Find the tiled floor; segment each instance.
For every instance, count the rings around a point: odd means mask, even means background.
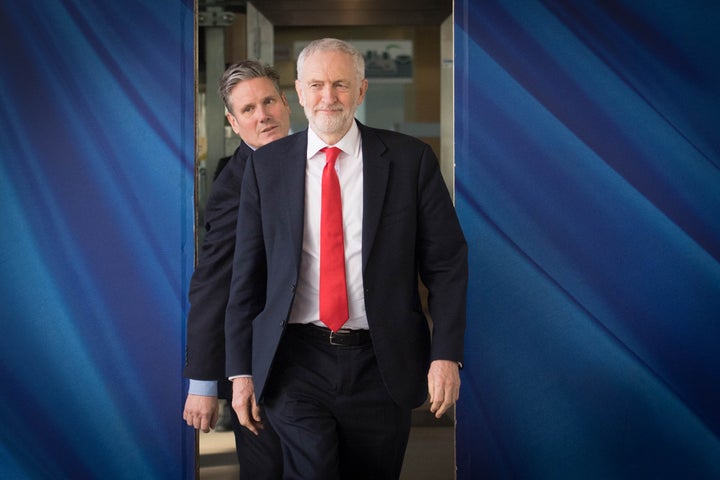
[[[434,420],[424,407],[414,412],[412,428],[402,473],[401,480],[454,480],[454,427],[449,419]],[[200,480],[220,480],[237,479],[239,471],[234,451],[234,438],[232,432],[211,432],[207,434],[200,434]]]

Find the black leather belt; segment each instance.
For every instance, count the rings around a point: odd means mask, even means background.
[[[349,329],[341,329],[336,332],[334,332],[328,328],[310,324],[289,324],[288,329],[294,333],[305,336],[305,337],[324,344],[339,346],[361,346],[370,344],[371,342],[369,331],[364,329],[359,329],[355,330]]]

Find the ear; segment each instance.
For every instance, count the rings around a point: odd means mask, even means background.
[[[284,105],[287,109],[289,111],[291,111],[291,108],[284,92],[282,92],[281,95],[281,100]]]
[[[238,124],[236,119],[235,118],[230,112],[226,113],[226,117],[231,126],[231,127],[235,133],[239,136],[240,134]]]
[[[363,79],[360,86],[360,95],[359,93],[358,99],[356,103],[358,105],[362,104],[363,101],[367,92],[369,84],[367,79]]]
[[[295,88],[298,95],[298,99],[301,106],[305,107],[305,101],[303,89],[300,80],[295,80]]]

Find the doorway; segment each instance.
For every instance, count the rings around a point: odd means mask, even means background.
[[[292,107],[292,131],[303,130],[307,125],[294,88],[296,54],[301,45],[317,38],[334,37],[367,45],[410,45],[412,68],[411,76],[396,78],[370,78],[370,84],[364,107],[358,113],[360,120],[371,126],[401,131],[420,138],[431,146],[440,160],[442,172],[449,189],[453,193],[453,165],[452,26],[451,5],[443,20],[434,24],[392,25],[387,17],[373,25],[370,17],[357,24],[314,25],[310,24],[274,25],[264,14],[269,2],[208,2],[198,3],[199,10],[211,8],[211,23],[198,22],[198,56],[197,85],[198,137],[196,218],[201,219],[205,201],[210,190],[212,175],[219,159],[232,154],[239,141],[225,122],[223,108],[215,92],[215,85],[226,65],[248,57],[258,58],[273,65],[280,74],[282,87]],[[440,420],[434,419],[426,405],[414,411],[410,439],[401,478],[417,480],[427,479],[442,480],[455,478],[454,425],[454,410]],[[234,451],[234,438],[231,431],[214,431],[198,435],[198,450],[199,478],[203,480],[236,478],[239,470]],[[202,240],[202,221],[196,227],[198,246]],[[277,9],[282,2],[274,2],[272,9]],[[296,19],[309,18],[297,12]],[[333,3],[336,8],[343,5],[341,1]],[[223,12],[230,12],[232,16],[223,17]],[[417,3],[411,2],[416,10]]]

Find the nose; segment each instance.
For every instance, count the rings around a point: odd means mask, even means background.
[[[258,116],[258,120],[261,121],[266,120],[271,117],[270,116],[269,111],[269,106],[267,105],[261,105],[260,108],[256,108],[256,113]]]
[[[335,89],[333,85],[332,84],[328,84],[323,87],[321,94],[324,102],[330,104],[334,103],[334,101],[336,97]]]

